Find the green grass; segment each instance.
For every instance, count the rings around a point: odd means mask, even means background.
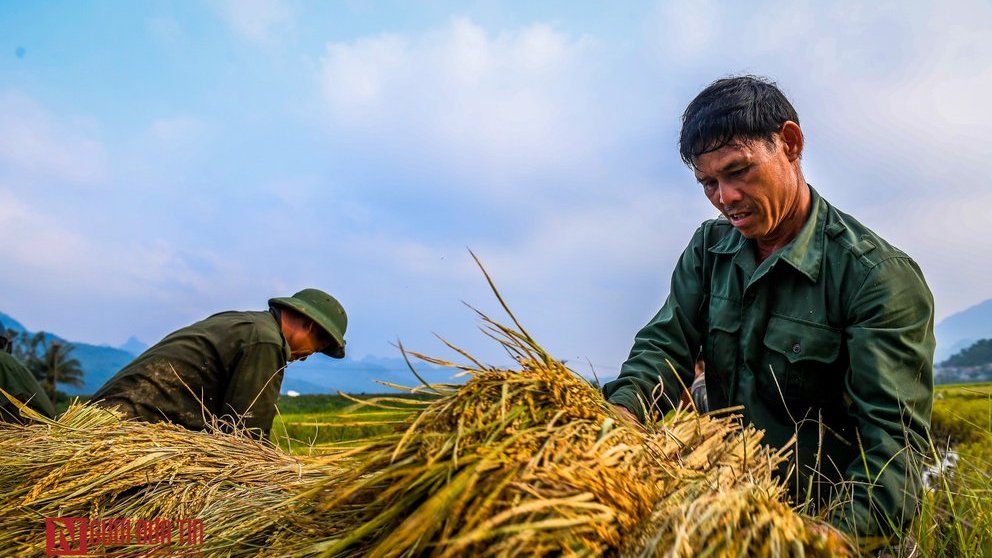
[[[922,556],[947,557],[992,557],[992,490],[989,485],[992,468],[992,436],[986,434],[984,441],[959,445],[956,449],[960,456],[953,473],[940,478],[935,489],[927,492],[919,519],[914,526],[914,537],[918,542]]]
[[[278,404],[279,411],[271,431],[271,439],[285,450],[297,453],[309,453],[330,447],[340,447],[355,441],[404,428],[411,411],[418,406],[418,402],[425,400],[427,396],[404,394],[345,396],[339,395],[305,395],[297,397],[280,397]]]
[[[938,387],[934,406],[932,422],[932,435],[935,441],[942,442],[949,440],[952,445],[972,443],[982,440],[984,436],[992,432],[992,382],[982,384],[969,384]]]
[[[938,386],[933,412],[932,435],[936,457],[950,447],[958,454],[957,464],[950,473],[937,478],[934,488],[925,494],[920,516],[913,526],[913,535],[919,546],[920,556],[947,557],[992,557],[992,436],[992,383]]]

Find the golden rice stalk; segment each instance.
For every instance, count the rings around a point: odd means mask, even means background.
[[[784,489],[779,485],[766,482],[744,482],[725,488],[721,487],[683,499],[671,509],[662,504],[651,517],[650,526],[655,530],[652,535],[639,541],[638,548],[626,548],[625,556],[668,558],[688,558],[700,556],[727,557],[748,556],[825,557],[851,556],[851,549],[840,535],[823,526],[821,531],[811,528],[812,520],[795,513],[784,502]]]
[[[243,436],[191,431],[165,423],[148,424],[121,420],[114,412],[91,406],[73,406],[54,421],[35,416],[35,422],[25,425],[0,425],[0,544],[5,556],[41,556],[45,547],[45,517],[68,517],[178,520],[196,518],[204,520],[204,552],[208,555],[254,555],[270,535],[294,515],[306,512],[292,497],[310,478],[324,474],[315,461],[304,470],[300,461],[268,445]],[[136,552],[141,549],[114,547],[114,551]]]

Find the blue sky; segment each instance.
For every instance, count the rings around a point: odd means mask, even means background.
[[[992,297],[992,242],[988,241],[992,115],[987,99],[992,86],[992,6],[987,2],[504,2],[313,2],[234,0],[210,2],[3,2],[0,12],[0,308],[33,329],[52,330],[74,340],[118,345],[132,334],[147,342],[218,310],[263,308],[267,299],[313,285],[338,295],[352,318],[347,338],[352,355],[393,356],[396,337],[413,349],[445,356],[434,332],[493,362],[505,362],[462,301],[498,316],[496,304],[465,248],[479,255],[525,326],[554,353],[585,371],[591,361],[602,376],[614,376],[638,328],[652,316],[667,293],[671,267],[699,222],[715,215],[674,149],[681,110],[701,88],[718,77],[745,72],[772,77],[794,101],[806,136],[805,177],[832,203],[855,216],[919,260],[936,297],[938,319]]]

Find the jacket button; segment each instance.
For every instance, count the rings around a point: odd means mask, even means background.
[[[792,352],[796,354],[800,353],[801,351],[801,346],[798,342],[792,346]]]

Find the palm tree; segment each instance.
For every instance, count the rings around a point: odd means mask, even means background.
[[[51,400],[55,402],[58,395],[64,398],[65,394],[57,390],[59,384],[77,387],[83,386],[83,372],[79,360],[70,356],[75,347],[71,344],[55,340],[47,340],[42,332],[38,332],[31,341],[33,357],[28,359],[27,366],[39,381]]]
[[[5,333],[13,355],[17,360],[23,363],[31,361],[32,355],[36,355],[39,344],[44,341],[44,334],[39,332],[32,336],[24,331],[17,331],[8,328]]]

